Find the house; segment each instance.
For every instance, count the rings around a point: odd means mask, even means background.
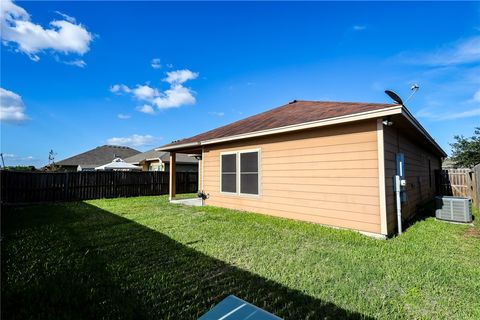
[[[140,153],[140,151],[125,146],[103,145],[63,160],[55,163],[59,171],[94,171],[96,167],[104,165],[111,162],[116,158],[121,158],[123,159]]]
[[[400,217],[404,220],[411,218],[416,212],[417,207],[432,199],[435,194],[435,179],[434,170],[441,169],[441,159],[447,155],[428,133],[403,105],[371,103],[361,103],[298,101],[294,100],[288,104],[204,133],[163,146],[158,150],[169,151],[171,159],[170,185],[175,186],[175,156],[177,152],[201,155],[200,186],[206,197],[203,204],[249,211],[355,230],[382,237],[395,233],[397,229],[396,197],[393,188],[393,179],[396,172],[396,155],[403,153],[405,160],[405,189]],[[170,187],[170,198],[175,199],[175,188]]]
[[[454,169],[458,167],[454,161],[450,158],[445,158],[442,163],[442,168],[443,170]]]
[[[170,156],[169,152],[163,152],[153,149],[142,153],[140,153],[125,159],[124,158],[125,162],[132,164],[141,166],[143,171],[169,171],[169,166]],[[198,172],[198,161],[195,157],[184,154],[177,154],[176,161],[176,172]]]

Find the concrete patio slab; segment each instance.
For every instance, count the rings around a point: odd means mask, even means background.
[[[170,203],[177,204],[179,204],[191,206],[202,206],[203,204],[202,199],[200,198],[189,198],[191,199],[186,199],[170,200]]]

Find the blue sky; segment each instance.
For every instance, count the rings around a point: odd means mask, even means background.
[[[405,98],[409,96],[411,84],[418,83],[421,89],[407,106],[445,150],[449,153],[449,144],[455,134],[472,135],[474,126],[480,126],[480,7],[478,2],[440,3],[382,2],[250,3],[72,2],[11,2],[2,0],[1,91],[1,149],[7,165],[22,164],[45,165],[50,148],[56,152],[58,160],[103,144],[125,144],[142,151],[225,124],[283,104],[293,99],[349,101],[390,102],[383,90],[392,89]]]

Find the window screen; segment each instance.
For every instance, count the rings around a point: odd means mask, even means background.
[[[240,153],[240,193],[247,194],[251,194],[258,195],[258,152],[247,152],[245,153]]]
[[[228,154],[226,155],[222,155],[221,158],[222,171],[221,174],[222,175],[221,180],[221,191],[226,192],[237,193],[236,184],[236,173],[237,169],[236,160],[236,154]]]

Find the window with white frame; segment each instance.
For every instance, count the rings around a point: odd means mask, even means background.
[[[258,185],[259,180],[258,169],[258,152],[247,152],[243,153],[239,153],[240,165],[240,193],[245,194],[251,194],[258,195],[259,186]]]
[[[223,154],[221,157],[221,192],[236,193],[237,191],[237,157],[236,152],[232,154]]]
[[[243,151],[221,154],[221,192],[228,193],[232,193],[244,195],[259,195],[259,150],[253,151]]]

